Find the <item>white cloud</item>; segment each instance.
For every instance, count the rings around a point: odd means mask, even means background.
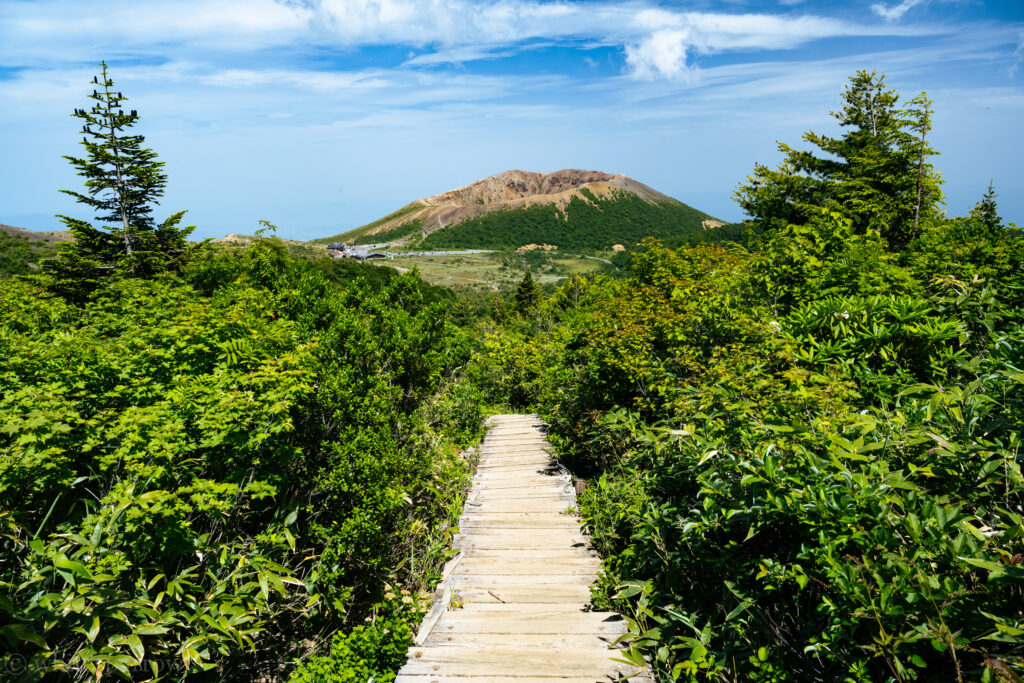
[[[228,69],[201,76],[198,80],[203,84],[220,87],[289,86],[314,91],[331,91],[382,88],[395,85],[378,72],[339,72],[279,70],[258,70]]]
[[[687,48],[690,41],[690,32],[685,29],[658,30],[642,41],[626,47],[626,61],[635,76],[641,79],[652,80],[657,76],[673,79],[683,78],[691,73],[687,61]]]
[[[873,12],[887,21],[893,21],[898,20],[912,8],[922,3],[925,0],[903,0],[897,5],[890,7],[883,3],[877,3],[870,6]]]
[[[693,73],[686,61],[690,53],[707,54],[729,51],[779,49],[794,49],[812,41],[837,37],[878,33],[877,29],[816,16],[783,17],[762,14],[680,13],[662,9],[648,9],[637,13],[634,22],[642,37],[626,45],[626,60],[634,75],[639,78],[649,80],[659,77],[675,80],[684,79]]]
[[[796,48],[811,41],[839,36],[907,33],[911,30],[862,25],[815,16],[686,12],[652,6],[653,0],[612,0],[590,3],[549,0],[164,0],[140,4],[129,0],[109,0],[101,14],[79,0],[42,0],[36,3],[0,3],[0,18],[9,39],[0,44],[0,64],[36,65],[98,58],[160,56],[187,49],[191,55],[247,57],[265,48],[286,47],[302,50],[346,49],[380,45],[404,45],[423,51],[407,61],[406,67],[423,67],[513,56],[539,42],[624,48],[629,69],[639,78],[680,78],[689,73],[688,59],[697,54],[731,51]]]
[[[459,64],[472,61],[498,59],[517,55],[517,50],[496,50],[487,46],[465,46],[446,50],[425,53],[411,57],[404,64],[408,66],[427,66],[441,64]]]

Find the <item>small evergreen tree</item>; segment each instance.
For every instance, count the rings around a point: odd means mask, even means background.
[[[530,271],[527,271],[517,288],[515,295],[515,309],[522,315],[526,315],[538,306],[540,298],[540,292],[538,287],[532,277]]]
[[[145,136],[126,133],[140,119],[136,110],[125,113],[122,104],[128,99],[115,89],[105,62],[100,62],[101,72],[92,82],[97,86],[89,97],[94,103],[90,110],[76,109],[72,115],[82,121],[84,158],[65,156],[85,180],[85,192],[61,190],[92,209],[97,220],[116,222],[117,226],[104,229],[95,227],[85,220],[58,215],[75,237],[75,241],[64,246],[57,258],[45,261],[42,268],[52,276],[53,289],[71,298],[82,298],[110,276],[149,277],[160,271],[180,267],[191,251],[187,239],[194,227],[178,227],[185,211],[175,213],[157,227],[151,216],[153,206],[163,194],[167,179],[156,153],[142,146]]]
[[[886,88],[884,75],[859,70],[851,79],[843,94],[844,108],[832,114],[847,131],[839,138],[811,132],[804,134],[805,140],[824,152],[824,156],[778,143],[786,159],[774,170],[756,164],[754,172],[736,191],[736,199],[759,227],[770,231],[783,229],[788,225],[804,225],[822,208],[840,212],[852,221],[858,232],[873,230],[882,235],[893,249],[900,249],[919,234],[922,220],[936,217],[942,200],[939,176],[928,159],[937,153],[927,143],[931,127],[931,101],[922,93],[900,108],[896,91]]]
[[[987,189],[981,200],[971,208],[969,218],[983,225],[992,232],[1002,229],[1002,220],[998,214],[996,198],[998,196],[995,192],[993,183],[991,180]]]

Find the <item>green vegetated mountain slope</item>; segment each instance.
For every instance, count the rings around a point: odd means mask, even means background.
[[[30,273],[38,268],[40,260],[56,255],[58,243],[73,240],[72,234],[66,231],[40,232],[0,224],[0,277]]]
[[[563,248],[606,251],[616,244],[632,247],[645,237],[657,237],[670,245],[740,232],[737,226],[728,226],[711,216],[623,175],[568,169],[549,174],[507,171],[433,197],[416,201],[378,220],[354,230],[319,241],[352,240],[363,243],[390,242],[432,249],[513,249],[528,244],[551,244]]]

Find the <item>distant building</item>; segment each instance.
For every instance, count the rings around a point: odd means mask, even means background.
[[[389,244],[369,245],[358,246],[353,242],[346,243],[338,242],[327,245],[328,254],[333,258],[352,258],[360,261],[371,260],[379,260],[388,258],[387,254],[370,251],[371,249],[387,247]]]

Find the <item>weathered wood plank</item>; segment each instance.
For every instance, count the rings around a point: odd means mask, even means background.
[[[629,673],[636,667],[613,661],[614,652],[604,648],[550,648],[542,646],[513,648],[481,647],[469,648],[450,646],[434,646],[430,647],[412,648],[403,673],[412,674],[416,673],[463,676],[479,676],[509,674],[543,676],[572,675],[599,676],[603,673]]]
[[[490,512],[470,511],[463,514],[459,521],[460,528],[464,529],[485,527],[496,530],[501,529],[545,528],[553,531],[562,528],[569,528],[575,531],[580,528],[580,522],[575,516],[558,513],[498,513]]]
[[[590,603],[590,591],[588,587],[580,584],[574,585],[550,584],[534,584],[512,585],[505,584],[488,589],[481,587],[460,587],[457,593],[457,598],[465,603],[463,609],[468,609],[477,604],[529,603],[534,604],[560,603],[584,606]]]
[[[594,612],[572,611],[555,608],[544,610],[523,612],[514,604],[504,604],[468,611],[455,609],[445,612],[435,627],[439,632],[565,634],[620,634],[626,632],[625,622],[615,619],[618,615]]]
[[[548,544],[542,546],[538,543],[538,539],[531,539],[527,537],[510,534],[493,534],[465,533],[456,535],[454,542],[454,548],[484,548],[500,550],[507,550],[520,549],[529,550],[541,548],[549,549],[568,548],[589,548],[589,540],[584,535],[569,533],[563,533],[560,538],[550,535]]]
[[[536,574],[543,571],[561,574],[567,576],[586,574],[593,575],[600,569],[600,561],[595,558],[564,560],[540,560],[527,563],[512,563],[500,558],[475,557],[463,559],[458,571],[465,575],[507,575]]]
[[[534,574],[510,575],[461,575],[457,574],[452,577],[453,588],[456,592],[462,588],[485,588],[492,589],[496,587],[517,585],[521,586],[553,584],[558,585],[581,585],[588,586],[597,581],[597,572],[590,575],[582,574],[569,576],[548,572]]]
[[[501,548],[473,547],[461,548],[464,559],[474,557],[499,557],[505,561],[517,563],[533,560],[546,561],[550,560],[596,558],[596,552],[588,546],[581,544],[542,549],[528,548]]]
[[[514,513],[525,512],[544,512],[561,513],[566,512],[571,508],[565,500],[500,500],[473,502],[466,502],[466,511],[474,510],[480,512],[510,512]]]
[[[589,634],[552,635],[514,634],[432,634],[430,639],[421,645],[425,647],[438,646],[473,647],[535,647],[541,645],[553,648],[576,648],[607,649],[614,655],[616,637],[606,636],[604,640],[597,636]]]

